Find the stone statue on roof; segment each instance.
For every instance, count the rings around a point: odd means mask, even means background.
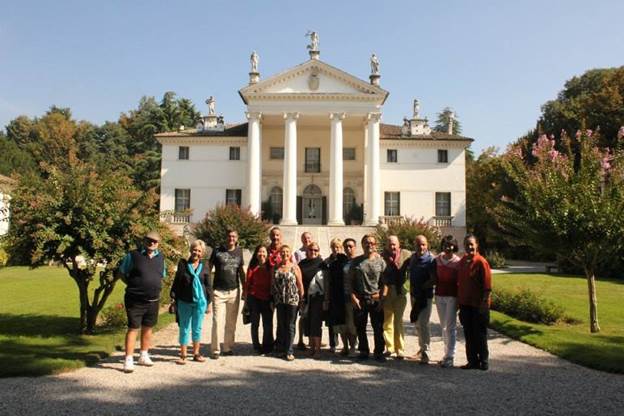
[[[420,106],[419,101],[418,99],[414,99],[413,104],[413,117],[414,119],[418,119],[419,118]]]
[[[251,68],[251,72],[253,73],[257,73],[258,71],[259,56],[258,55],[256,52],[257,51],[253,51],[250,57]]]
[[[376,54],[373,53],[370,59],[371,71],[371,73],[375,75],[379,74],[379,61],[376,55]]]
[[[206,100],[206,104],[208,105],[208,114],[210,115],[214,115],[215,113],[215,100],[213,96],[211,96]]]
[[[319,51],[319,37],[317,32],[313,31],[308,31],[305,35],[310,37],[310,41],[311,43],[306,47],[311,51]]]

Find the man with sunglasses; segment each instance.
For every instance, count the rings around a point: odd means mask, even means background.
[[[134,372],[134,360],[133,356],[137,334],[140,330],[141,350],[138,365],[152,366],[153,362],[148,353],[150,345],[153,327],[157,322],[158,318],[160,294],[162,286],[162,280],[166,275],[164,257],[158,248],[161,237],[156,231],[151,231],[143,238],[143,248],[131,251],[122,261],[118,270],[122,279],[127,285],[124,299],[128,322],[128,329],[125,341],[125,351],[124,372],[129,373]]]

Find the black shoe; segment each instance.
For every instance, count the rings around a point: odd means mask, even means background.
[[[231,350],[229,351],[225,351],[221,352],[221,355],[224,356],[233,356],[234,354],[235,353]]]
[[[376,354],[375,356],[375,360],[380,363],[385,363],[387,361],[386,357],[382,354]]]
[[[460,367],[460,369],[467,370],[478,369],[481,367],[477,364],[471,363],[469,363]]]
[[[297,349],[300,350],[305,351],[307,349],[307,345],[306,347],[305,343],[301,342],[297,344]]]
[[[479,368],[479,369],[483,371],[487,371],[489,369],[489,365],[488,362],[481,362]]]
[[[361,353],[357,356],[357,360],[360,361],[368,360],[369,356],[369,354],[367,353]]]

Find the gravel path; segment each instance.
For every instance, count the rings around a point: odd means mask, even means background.
[[[491,368],[488,372],[438,368],[434,365],[423,366],[415,362],[390,360],[384,364],[373,362],[359,363],[325,352],[319,361],[299,356],[292,364],[278,358],[253,356],[250,342],[249,327],[238,324],[236,356],[179,366],[174,363],[177,355],[177,326],[173,325],[157,333],[153,355],[157,365],[151,368],[138,367],[133,374],[123,374],[120,354],[108,359],[97,366],[55,376],[36,378],[0,379],[0,415],[52,414],[131,414],[144,415],[167,414],[305,414],[309,415],[446,414],[460,414],[609,415],[624,414],[624,376],[599,372],[572,364],[539,350],[492,332],[490,336]],[[437,318],[434,312],[432,330],[432,360],[441,359],[442,345]],[[408,324],[407,354],[414,354],[418,345],[412,326]],[[459,344],[456,365],[465,364],[463,339]],[[209,318],[204,333],[209,335],[210,323]]]

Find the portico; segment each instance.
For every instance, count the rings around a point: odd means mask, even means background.
[[[359,195],[358,201],[364,205],[364,225],[376,225],[381,214],[379,125],[381,118],[381,108],[388,94],[379,87],[356,78],[317,59],[311,59],[304,64],[258,83],[256,77],[250,78],[250,85],[238,91],[247,106],[248,127],[248,182],[247,195],[251,212],[261,215],[263,199],[276,198],[277,191],[271,196],[271,189],[276,187],[282,190],[280,225],[313,224],[344,225],[344,207],[345,179],[349,190]],[[355,153],[346,173],[344,168],[345,128],[350,151]],[[322,195],[312,195],[311,187],[303,194],[308,185],[315,185]],[[279,163],[274,153],[283,148],[283,160]],[[281,181],[275,181],[275,168],[281,172]],[[351,175],[357,172],[359,177]]]

